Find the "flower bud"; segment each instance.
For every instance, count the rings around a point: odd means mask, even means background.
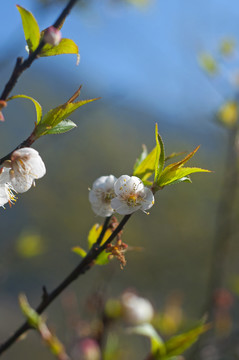
[[[61,31],[53,26],[50,26],[50,27],[46,29],[44,35],[44,39],[45,43],[47,43],[53,46],[55,46],[59,44],[61,40]]]
[[[100,349],[98,344],[94,339],[90,338],[87,338],[80,340],[74,347],[71,355],[73,360],[100,360],[101,358],[101,354]]]

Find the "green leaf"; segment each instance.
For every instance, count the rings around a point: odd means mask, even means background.
[[[68,119],[69,120],[65,120],[61,121],[58,125],[57,124],[54,128],[47,130],[45,134],[58,134],[67,132],[76,127],[78,126],[72,121]]]
[[[37,124],[41,121],[42,115],[42,108],[40,104],[33,98],[29,96],[20,94],[21,95],[16,95],[9,98],[6,100],[8,101],[19,98],[23,98],[31,100],[33,102],[35,106],[37,118],[36,124]]]
[[[157,152],[157,148],[155,147],[147,156],[139,165],[135,170],[134,169],[133,175],[138,177],[143,181],[147,180],[154,172],[155,168],[155,164]]]
[[[162,339],[151,324],[146,323],[141,325],[129,328],[127,332],[131,334],[136,334],[145,336],[150,338],[151,344],[151,352],[155,357],[155,359],[159,359],[163,356],[166,355],[166,349],[164,341]]]
[[[77,246],[78,247],[73,247],[72,250],[73,252],[79,255],[83,258],[87,255],[87,252],[83,249],[81,247]]]
[[[163,186],[170,185],[174,183],[180,182],[180,180],[183,181],[192,182],[186,177],[189,175],[193,173],[202,172],[209,172],[211,171],[195,167],[190,167],[184,168],[174,168],[164,173],[163,171],[162,175],[157,183],[157,185],[161,187]],[[166,167],[165,171],[167,169]]]
[[[99,224],[95,224],[91,229],[88,235],[88,243],[89,249],[94,245],[99,237],[102,230],[103,226],[99,226]],[[100,265],[104,265],[108,263],[109,261],[109,253],[108,253],[104,250],[97,258],[95,261],[96,264]],[[105,243],[105,242],[109,237],[112,233],[113,232],[109,229],[107,229],[102,240],[101,245]]]
[[[157,181],[159,178],[164,166],[165,158],[164,145],[161,137],[158,132],[158,126],[156,122],[155,129],[156,148],[155,171],[154,182],[157,183]]]
[[[180,156],[186,153],[184,152],[177,152],[179,153],[174,152],[169,155],[165,157],[165,162],[175,157]]]
[[[57,107],[53,109],[52,109],[46,114],[44,116],[35,129],[34,133],[37,137],[48,134],[54,128],[60,123],[64,120],[79,107],[91,102],[92,102],[98,99],[91,99],[87,100],[83,100],[75,102],[68,102]]]
[[[135,163],[134,166],[133,170],[134,170],[135,172],[138,167],[147,156],[148,154],[147,147],[143,144],[142,146],[143,150],[139,157],[140,158],[137,158]]]
[[[62,38],[59,44],[55,46],[49,44],[45,44],[40,53],[40,57],[54,56],[64,54],[76,54],[78,58],[79,56],[79,51],[78,47],[73,40],[64,38]]]
[[[22,7],[18,5],[17,4],[17,8],[20,13],[25,37],[29,50],[30,53],[34,51],[35,51],[39,44],[40,40],[40,30],[37,22],[32,13]]]
[[[186,350],[194,343],[195,343],[200,335],[205,332],[210,328],[210,325],[206,324],[207,325],[201,325],[187,332],[173,337],[167,341],[165,343],[166,352],[166,356],[161,359],[164,360],[171,358],[169,357],[180,355]]]
[[[203,69],[205,71],[210,75],[216,75],[219,71],[217,63],[213,57],[209,54],[208,53],[204,53],[199,56],[199,63],[200,65]]]

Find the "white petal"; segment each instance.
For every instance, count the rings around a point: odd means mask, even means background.
[[[111,200],[111,205],[115,212],[116,212],[121,215],[126,215],[131,214],[136,211],[140,209],[141,205],[137,206],[129,206],[123,201],[118,198],[115,198]]]
[[[4,203],[5,205],[8,201],[9,197],[8,196],[7,187],[4,183],[4,185],[0,186],[0,206],[4,206]]]
[[[127,175],[124,175],[120,176],[116,182],[115,181],[114,188],[116,195],[120,195],[124,193],[127,189],[127,182],[130,178],[131,177]]]
[[[144,190],[144,186],[142,181],[138,177],[132,176],[127,182],[127,186],[130,190],[132,192],[136,193]]]
[[[145,195],[142,203],[141,210],[144,211],[150,209],[154,204],[154,196],[152,192],[149,188],[145,188],[144,191]]]
[[[34,179],[30,176],[15,176],[15,174],[13,173],[11,174],[10,172],[11,179],[11,183],[15,191],[19,193],[23,193],[29,190],[31,187],[33,183]]]
[[[0,174],[0,185],[7,183],[10,181],[10,173],[9,175],[10,170],[9,168],[5,168],[5,167],[1,169],[2,172]]]

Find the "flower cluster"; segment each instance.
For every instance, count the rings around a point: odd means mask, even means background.
[[[6,160],[3,164],[3,166],[0,170],[0,206],[4,206],[7,202],[10,204],[17,200],[13,192],[20,193],[26,192],[30,189],[32,185],[35,185],[35,180],[44,176],[46,172],[45,166],[38,152],[31,148],[22,148],[13,152],[11,156],[10,160]]]
[[[97,179],[93,184],[93,186],[89,193],[89,200],[95,213],[100,216],[111,216],[115,212],[124,215],[132,214],[134,212],[140,209],[144,212],[152,207],[154,203],[154,196],[151,190],[145,187],[141,179],[134,176],[122,175],[117,179],[112,175],[107,176],[103,176]]]

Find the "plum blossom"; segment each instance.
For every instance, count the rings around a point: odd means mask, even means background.
[[[10,183],[14,191],[21,193],[28,191],[32,185],[35,185],[35,179],[39,179],[45,175],[46,171],[45,165],[37,151],[31,148],[27,147],[28,148],[22,148],[17,150],[12,153],[10,161],[5,161],[3,165],[6,167],[10,168],[9,175],[10,179]]]
[[[145,187],[141,179],[137,177],[133,176],[131,177],[127,175],[123,175],[114,183],[114,189],[116,196],[111,201],[111,205],[114,210],[121,215],[125,215],[130,214],[140,209],[144,212],[153,206],[154,202],[154,196],[151,190]]]
[[[89,200],[91,204],[93,211],[98,215],[103,217],[107,216],[111,216],[113,212],[113,210],[111,206],[111,201],[115,195],[114,190],[114,184],[117,179],[115,176],[111,175],[107,176],[102,176],[96,180],[93,184],[92,188],[89,193]]]
[[[145,323],[147,323],[151,321],[154,315],[154,310],[152,304],[146,299],[142,297],[137,296],[136,294],[130,291],[126,291],[122,296],[121,301],[123,313],[125,319],[129,324],[134,325],[139,325]]]
[[[16,200],[16,198],[12,191],[13,189],[12,185],[10,184],[10,180],[9,169],[3,168],[1,168],[0,171],[0,206],[3,207],[7,203],[11,204],[15,202]]]

